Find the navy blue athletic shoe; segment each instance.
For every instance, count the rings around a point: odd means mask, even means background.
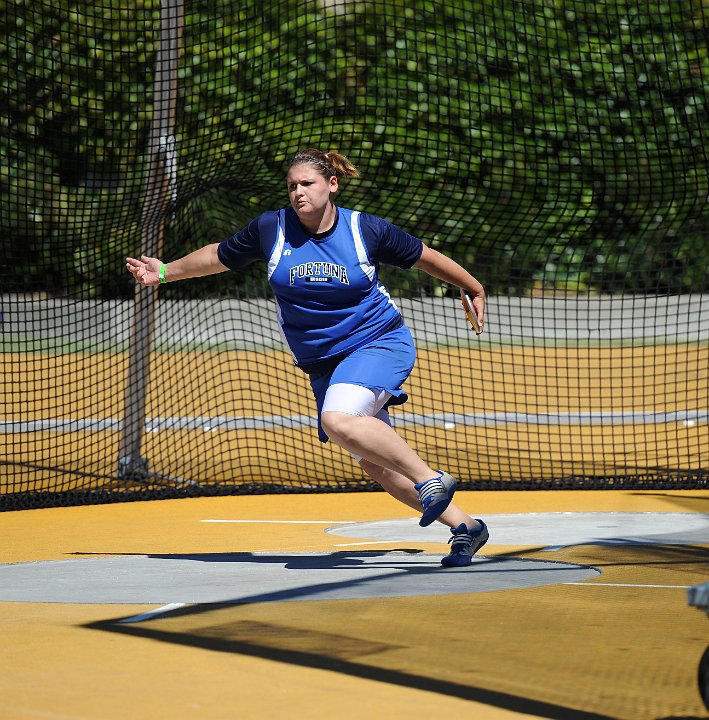
[[[445,567],[464,567],[469,566],[472,562],[472,558],[479,549],[483,547],[489,538],[489,533],[486,525],[482,520],[477,519],[481,526],[470,531],[464,523],[451,530],[452,536],[449,541],[451,545],[450,554],[441,559],[441,564]]]
[[[450,504],[456,489],[457,481],[449,473],[439,470],[439,476],[413,486],[418,492],[418,497],[423,509],[423,514],[419,522],[420,526],[425,527],[437,520]]]

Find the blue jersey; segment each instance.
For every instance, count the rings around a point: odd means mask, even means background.
[[[333,229],[315,236],[303,227],[293,209],[287,208],[262,214],[241,231],[219,244],[218,257],[226,267],[236,270],[258,259],[267,260],[269,281],[276,299],[278,319],[284,339],[297,364],[304,367],[346,354],[370,342],[401,322],[401,314],[378,278],[380,262],[410,269],[420,257],[423,247],[422,241],[379,217],[338,207]]]

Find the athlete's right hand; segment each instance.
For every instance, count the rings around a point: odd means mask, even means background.
[[[128,257],[126,260],[126,268],[134,277],[137,282],[144,286],[154,286],[159,284],[159,271],[162,263],[159,259],[145,256],[141,256],[140,260]]]

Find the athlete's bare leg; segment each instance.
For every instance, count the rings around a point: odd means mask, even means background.
[[[419,456],[391,426],[375,417],[351,415],[343,412],[327,411],[321,414],[321,425],[331,440],[351,453],[368,461],[373,464],[402,475],[412,483],[423,482],[437,476],[437,472],[426,463]],[[416,492],[412,485],[411,490],[415,496]]]
[[[359,463],[363,470],[393,497],[416,511],[421,511],[421,506],[418,499],[418,494],[410,480],[399,473],[382,467],[362,458]],[[470,529],[477,527],[479,523],[455,505],[451,503],[437,520],[450,528],[456,528],[463,522]]]

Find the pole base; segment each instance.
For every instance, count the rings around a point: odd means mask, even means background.
[[[123,456],[118,458],[118,463],[117,476],[119,481],[134,482],[144,482],[150,478],[149,465],[147,458],[132,456]]]
[[[121,482],[134,482],[153,485],[201,488],[202,486],[198,482],[154,472],[149,470],[149,463],[147,458],[137,456],[123,456],[118,459],[117,479]]]

